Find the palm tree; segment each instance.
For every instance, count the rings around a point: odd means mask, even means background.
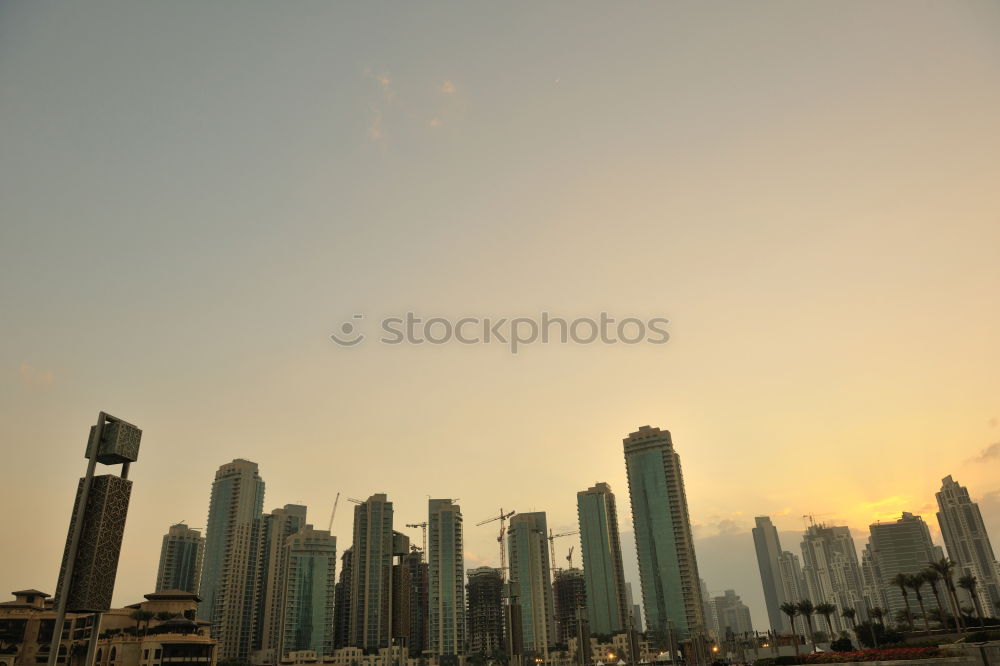
[[[937,571],[931,568],[926,568],[922,574],[925,580],[930,586],[935,598],[939,615],[943,616],[944,614],[941,604],[939,591],[937,585],[941,578]]]
[[[908,599],[908,594],[907,589],[909,578],[905,573],[898,573],[891,581],[894,585],[898,586],[902,595],[905,605],[905,613],[911,632],[914,628],[914,627],[910,605]]]
[[[835,634],[832,625],[830,617],[837,609],[835,605],[827,602],[819,603],[815,608],[815,612],[821,615],[823,615],[828,626],[829,638],[831,642],[835,639]]]
[[[848,607],[843,610],[842,615],[845,618],[850,622],[852,630],[856,635],[856,609]]]
[[[964,623],[962,617],[962,613],[958,600],[953,579],[953,570],[955,565],[952,561],[945,557],[935,562],[930,562],[929,566],[941,576],[945,583],[952,606],[956,621],[957,627],[959,631],[964,631]]]
[[[797,632],[794,623],[794,618],[798,615],[799,611],[798,606],[793,603],[787,602],[780,605],[780,610],[788,616],[791,627],[792,634],[794,638],[795,644],[796,655],[799,655],[799,642]]]
[[[958,582],[958,586],[966,590],[973,602],[978,619],[981,627],[983,624],[983,614],[980,607],[980,603],[977,592],[977,586],[978,582],[976,576],[970,574],[966,574],[959,578]]]
[[[885,627],[883,620],[885,611],[879,607],[872,607],[869,611],[869,616],[879,624],[884,631]],[[870,623],[872,634],[873,642],[876,649],[879,647],[877,633],[874,621]]]
[[[926,633],[930,632],[929,622],[924,605],[922,597],[921,590],[926,581],[921,572],[907,577],[907,586],[913,590],[921,610],[921,614],[924,620]]]
[[[139,633],[140,629],[140,624],[145,623],[147,629],[148,629],[149,621],[155,616],[152,612],[140,609],[136,609],[130,613],[129,617],[136,622],[136,632]]]
[[[816,647],[815,638],[812,621],[815,608],[810,600],[806,599],[799,602],[797,606],[799,613],[805,618],[809,633],[810,640],[812,647],[812,652],[816,653]]]

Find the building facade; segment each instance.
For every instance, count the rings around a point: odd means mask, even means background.
[[[978,581],[978,588],[982,603],[986,608],[981,609],[985,615],[992,615],[1000,606],[1000,582],[996,558],[977,503],[972,501],[967,488],[959,484],[949,475],[942,480],[942,489],[935,495],[939,509],[937,516],[948,556],[956,565],[956,579],[963,575],[974,575]]]
[[[803,575],[809,599],[815,604],[827,602],[836,606],[837,610],[832,617],[833,631],[838,632],[851,628],[841,614],[847,608],[852,608],[859,612],[865,607],[861,573],[854,541],[848,527],[813,524],[809,526],[803,537],[802,546]]]
[[[720,640],[725,640],[731,636],[744,636],[753,632],[750,610],[733,590],[726,590],[722,596],[713,597],[710,603],[714,634]]]
[[[544,512],[518,513],[510,519],[508,527],[508,557],[511,583],[516,584],[520,609],[523,645],[526,650],[544,652],[555,643],[555,631],[554,608],[552,593],[546,516]]]
[[[320,657],[334,654],[334,622],[336,575],[336,537],[324,530],[317,530],[307,525],[286,539],[285,554],[283,609],[281,620],[282,631],[280,645],[280,653],[282,657],[294,651],[312,650]]]
[[[430,499],[429,503],[428,526],[428,554],[429,592],[428,611],[429,633],[429,652],[435,656],[463,654],[465,643],[465,599],[463,543],[463,521],[460,507],[450,499]]]
[[[170,590],[181,590],[194,593],[199,592],[204,553],[205,540],[200,531],[189,528],[186,524],[180,523],[171,526],[162,541],[155,591]]]
[[[555,643],[562,646],[567,645],[568,638],[578,636],[577,622],[581,615],[581,610],[586,610],[588,603],[586,585],[583,571],[577,568],[570,568],[562,570],[557,570],[554,577],[554,607],[556,622],[556,636]]]
[[[503,652],[504,624],[502,600],[503,578],[501,569],[487,567],[468,570],[467,601],[468,654],[486,658],[494,658]]]
[[[655,641],[666,645],[669,635],[684,639],[704,633],[706,629],[697,563],[679,455],[674,451],[669,431],[643,426],[623,440],[636,543],[647,633],[651,632]]]
[[[254,650],[262,650],[261,660],[272,664],[276,658],[281,656],[280,647],[283,632],[282,615],[285,609],[287,557],[287,544],[289,537],[305,527],[307,518],[307,507],[300,505],[288,504],[262,517],[262,531],[261,561],[258,573],[258,619],[254,640]]]
[[[350,646],[372,651],[389,646],[390,628],[390,587],[394,537],[393,528],[393,506],[384,493],[371,495],[366,501],[355,506],[351,567],[350,610]]]
[[[583,563],[583,573],[586,591],[587,613],[590,631],[595,634],[610,635],[627,630],[629,609],[626,592],[615,497],[608,483],[596,483],[593,487],[577,493],[577,504]]]
[[[906,611],[906,606],[901,591],[892,581],[897,574],[913,575],[924,571],[930,562],[935,561],[936,552],[927,524],[919,517],[905,511],[899,521],[870,524],[870,538],[862,557],[866,594],[882,602],[881,606],[894,618],[901,611]]]
[[[212,635],[219,643],[219,658],[249,661],[257,616],[258,579],[260,568],[262,517],[265,484],[254,462],[237,459],[220,467],[216,474],[211,493],[200,596],[202,600],[198,610],[199,619],[210,622]]]

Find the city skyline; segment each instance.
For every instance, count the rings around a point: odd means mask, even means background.
[[[134,483],[114,602],[131,605],[152,589],[163,533],[180,522],[207,534],[206,492],[220,463],[253,460],[267,483],[264,508],[306,505],[315,528],[326,528],[336,495],[342,498],[332,529],[341,556],[352,536],[351,498],[389,493],[398,528],[426,520],[427,498],[461,497],[465,569],[498,564],[497,525],[475,526],[498,510],[539,511],[556,533],[577,529],[576,492],[600,479],[617,491],[626,582],[641,605],[620,439],[644,423],[671,429],[680,444],[698,566],[714,597],[732,588],[766,627],[750,529],[756,516],[771,516],[785,550],[796,554],[807,519],[849,528],[859,554],[871,523],[920,514],[941,546],[934,494],[949,474],[969,488],[994,539],[1000,531],[999,310],[991,305],[1000,283],[997,184],[1000,178],[1000,5],[979,1],[888,0],[880,3],[663,3],[609,9],[604,5],[378,7],[234,0],[202,5],[95,0],[87,3],[0,3],[0,339],[0,432],[7,474],[0,495],[10,511],[0,532],[0,589],[53,591],[83,451],[81,427],[104,407],[143,426],[143,462],[129,472]],[[382,316],[408,312],[424,316],[499,318],[558,316],[669,319],[667,344],[533,344],[516,354],[491,345],[336,345],[330,337],[354,321],[369,334]],[[576,542],[562,538],[556,561]]]

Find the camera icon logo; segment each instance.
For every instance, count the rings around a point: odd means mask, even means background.
[[[344,347],[352,347],[358,345],[365,339],[365,335],[359,332],[359,326],[352,321],[346,321],[339,326],[339,336],[337,332],[330,334],[330,338],[337,344]],[[355,313],[351,319],[360,320],[364,318],[364,315]]]

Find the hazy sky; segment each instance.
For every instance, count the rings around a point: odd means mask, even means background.
[[[325,528],[336,492],[343,496],[334,528],[343,549],[350,541],[351,498],[387,491],[400,523],[424,520],[427,496],[460,498],[466,519],[467,567],[498,562],[494,528],[474,524],[504,509],[547,511],[555,530],[576,528],[575,491],[606,480],[618,494],[624,530],[631,530],[621,439],[642,424],[670,428],[682,459],[702,571],[713,594],[734,586],[765,624],[749,529],[754,514],[771,514],[783,532],[801,530],[805,513],[859,529],[908,509],[932,519],[933,493],[948,473],[970,487],[1000,539],[1000,298],[1000,5],[994,2],[708,2],[611,5],[606,3],[60,2],[0,2],[0,436],[3,446],[0,594],[27,586],[53,591],[88,428],[101,408],[145,429],[115,601],[131,603],[153,588],[161,536],[172,522],[204,527],[214,469],[237,456],[257,461],[267,485],[266,510],[297,501],[309,505],[311,522]],[[367,319],[413,311],[428,316],[536,316],[543,310],[562,316],[668,317],[668,345],[530,346],[515,357],[499,346],[335,346],[328,336],[357,312]]]

